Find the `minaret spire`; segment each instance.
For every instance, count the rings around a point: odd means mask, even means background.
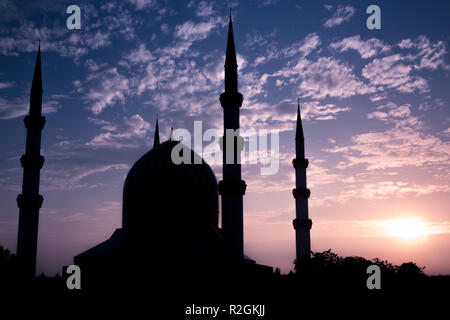
[[[42,96],[43,92],[42,85],[41,57],[40,48],[40,41],[39,39],[38,51],[35,64],[31,89],[30,102],[30,114],[36,115],[40,115],[42,110]]]
[[[159,133],[158,120],[158,115],[156,119],[155,131],[153,147],[155,147],[159,145],[160,143]]]
[[[304,136],[302,124],[300,108],[299,99],[296,101],[298,102],[297,109],[297,113],[296,134],[295,138],[296,144],[296,157],[299,158],[304,158],[305,154],[304,147]]]
[[[39,44],[31,89],[29,114],[25,116],[24,121],[27,130],[26,143],[26,153],[19,159],[23,168],[23,176],[22,193],[17,196],[17,202],[19,209],[19,219],[17,249],[17,256],[19,260],[20,268],[24,276],[30,278],[34,277],[35,273],[38,231],[39,211],[43,201],[43,197],[39,193],[40,171],[44,163],[44,157],[40,155],[41,141],[41,132],[45,124],[45,117],[41,116],[42,108],[42,80],[41,63],[40,44]]]
[[[229,28],[224,69],[225,73],[225,91],[220,96],[220,102],[224,112],[224,135],[221,139],[221,147],[223,154],[223,177],[218,186],[221,197],[222,209],[222,233],[226,249],[230,256],[230,260],[238,263],[243,261],[244,257],[243,232],[243,196],[246,190],[246,183],[241,178],[241,165],[240,156],[243,145],[243,139],[239,133],[239,110],[242,105],[243,99],[242,94],[238,92],[238,78],[236,54],[233,32],[232,19],[230,10]]]
[[[308,199],[310,195],[310,190],[307,188],[306,173],[309,162],[305,157],[304,138],[299,101],[298,99],[297,112],[296,137],[295,136],[296,153],[296,157],[293,161],[293,165],[295,169],[296,179],[296,187],[293,191],[293,195],[295,199],[296,207],[296,217],[293,222],[296,235],[296,255],[297,263],[310,259],[310,230],[312,225],[312,221],[308,215]]]
[[[230,11],[229,24],[228,35],[226,52],[225,63],[225,91],[232,92],[237,92],[238,90],[237,64],[235,44],[234,40],[233,27],[232,23],[231,8]]]

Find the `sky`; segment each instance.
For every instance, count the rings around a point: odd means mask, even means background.
[[[19,159],[24,152],[26,132],[22,121],[29,108],[29,95],[38,42],[41,38],[43,86],[43,111],[47,122],[42,134],[42,153],[46,160],[41,172],[40,192],[44,197],[39,224],[37,272],[54,275],[76,255],[109,237],[120,226],[123,182],[131,165],[152,147],[157,114],[162,141],[169,139],[171,127],[193,130],[194,121],[202,121],[202,127],[223,129],[223,112],[218,97],[223,91],[223,74],[229,11],[231,6],[239,72],[239,89],[244,97],[240,120],[241,129],[279,130],[279,171],[272,175],[260,175],[261,164],[243,165],[242,174],[248,186],[244,199],[244,225],[245,253],[259,263],[281,268],[283,273],[292,270],[295,256],[295,236],[292,224],[295,214],[295,203],[291,192],[296,182],[291,160],[296,156],[294,142],[297,98],[300,102],[305,140],[305,152],[310,164],[307,170],[308,186],[311,190],[309,214],[312,220],[311,243],[313,251],[332,250],[340,255],[382,259],[397,264],[413,260],[429,274],[450,274],[450,142],[450,61],[448,52],[450,36],[450,1],[237,1],[183,1],[149,0],[105,1],[0,1],[0,245],[16,252],[18,216],[16,197],[21,190],[22,174]],[[68,5],[77,4],[81,10],[81,28],[69,30],[66,25]],[[374,3],[381,10],[381,29],[368,29],[366,8]],[[219,181],[221,176],[221,164],[211,164]]]

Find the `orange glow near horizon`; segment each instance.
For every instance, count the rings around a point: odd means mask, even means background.
[[[406,218],[402,219],[395,219],[387,220],[382,223],[386,231],[389,236],[401,238],[407,240],[413,240],[427,235],[431,233],[426,223],[419,219],[415,218]]]

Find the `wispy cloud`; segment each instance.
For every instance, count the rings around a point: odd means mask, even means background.
[[[345,98],[355,95],[373,93],[376,89],[369,86],[360,80],[353,72],[353,67],[334,58],[330,57],[322,57],[314,61],[303,58],[299,59],[295,66],[281,70],[273,74],[274,76],[291,77],[297,77],[299,83],[297,92],[304,97],[310,97],[314,99],[321,99],[327,96]]]
[[[302,41],[295,43],[294,43],[281,51],[281,55],[285,57],[291,57],[295,55],[296,56],[299,54],[306,57],[307,56],[321,44],[321,42],[319,36],[315,33],[309,33]]]
[[[213,15],[215,12],[214,7],[215,3],[210,1],[209,2],[205,1],[201,1],[197,3],[195,1],[191,1],[187,4],[189,8],[195,8],[195,14],[200,17],[205,17]]]
[[[410,57],[404,57],[399,54],[396,54],[379,59],[378,58],[367,64],[362,71],[362,75],[366,78],[370,80],[372,85],[377,86],[384,86],[390,88],[394,88],[399,91],[405,93],[410,93],[416,91],[421,93],[429,91],[428,82],[422,77],[411,74],[413,67],[410,63]]]
[[[365,41],[361,39],[359,35],[354,36],[345,38],[337,42],[333,42],[330,47],[339,51],[340,52],[344,52],[350,50],[350,49],[355,50],[360,54],[361,58],[365,59],[370,58],[380,53],[388,52],[390,50],[390,46],[383,43],[381,40],[374,38],[369,39]]]
[[[155,8],[157,4],[157,1],[155,0],[129,0],[127,1],[134,5],[135,5],[136,9],[141,10],[141,9],[150,8]]]
[[[0,82],[0,89],[10,88],[10,87],[14,86],[14,83],[12,82]]]
[[[356,10],[354,7],[347,5],[348,6],[343,6],[339,5],[336,10],[331,17],[326,20],[323,24],[325,28],[331,28],[339,25],[345,22],[350,20],[353,15],[355,14]]]
[[[42,39],[41,48],[42,52],[55,52],[63,57],[69,57],[78,58],[87,54],[92,50],[96,50],[110,46],[112,42],[112,38],[119,34],[122,38],[129,39],[134,39],[134,21],[131,17],[127,9],[122,6],[116,6],[115,11],[116,15],[105,14],[102,10],[108,11],[109,7],[102,7],[99,9],[92,5],[88,4],[81,5],[83,16],[83,33],[78,33],[70,32],[64,24],[65,21],[56,23],[51,27],[39,27],[34,21],[26,21],[18,26],[13,28],[8,28],[8,32],[0,31],[0,54],[17,56],[20,52],[35,52],[37,49],[37,39]],[[14,37],[10,36],[14,33]]]
[[[319,197],[311,198],[310,203],[312,207],[320,207],[324,206],[329,207],[338,204],[344,204],[356,199],[369,200],[374,200],[393,199],[422,196],[434,193],[448,193],[450,190],[449,186],[438,184],[416,184],[403,181],[394,181],[390,180],[371,183],[364,183],[358,186],[358,188],[345,188],[337,193],[336,194]]]
[[[413,167],[419,167],[434,165],[447,165],[450,158],[450,144],[446,141],[442,140],[437,136],[429,133],[425,133],[423,123],[411,114],[410,108],[409,104],[399,106],[393,103],[388,103],[377,108],[378,110],[368,114],[368,119],[376,119],[391,124],[391,127],[383,131],[369,132],[356,135],[351,138],[351,143],[346,146],[336,146],[327,150],[329,152],[342,154],[346,160],[340,163],[339,167],[344,168],[363,164],[367,166],[367,170],[372,170],[392,168]]]
[[[111,170],[127,170],[130,166],[123,164],[113,164],[103,165],[92,168],[87,168],[83,166],[74,166],[70,168],[66,168],[59,166],[59,164],[54,163],[46,166],[46,170],[42,173],[41,180],[42,178],[41,189],[43,191],[47,191],[56,190],[60,191],[77,189],[82,188],[94,188],[104,186],[104,184],[92,181],[88,182],[86,179],[92,175],[104,173]]]
[[[137,49],[131,51],[129,54],[125,56],[125,60],[126,60],[133,64],[142,63],[146,63],[153,59],[155,59],[154,58],[151,52],[146,48],[145,44],[141,43]]]
[[[97,114],[101,113],[105,108],[114,104],[117,102],[124,102],[126,98],[126,93],[130,90],[128,77],[120,73],[115,67],[112,67],[90,75],[85,83],[79,83],[77,90],[79,92],[84,93],[84,99],[88,104],[88,108],[92,113]]]
[[[190,42],[192,42],[205,39],[210,33],[218,24],[223,23],[223,19],[215,18],[206,22],[202,22],[196,23],[192,21],[188,21],[180,25],[176,25],[174,35],[177,38]]]
[[[447,70],[450,70],[450,66],[445,63],[444,57],[447,52],[446,44],[442,41],[438,41],[433,44],[426,36],[422,35],[414,40],[409,39],[405,39],[397,43],[398,47],[405,49],[410,49],[412,48],[417,50],[417,54],[412,58],[419,60],[417,64],[413,68],[420,69],[426,68],[428,69],[435,70],[440,67],[442,67]]]
[[[113,123],[98,119],[92,119],[93,122],[101,125],[103,132],[97,135],[85,144],[88,146],[97,148],[104,147],[119,149],[129,147],[137,147],[138,145],[136,139],[144,139],[152,126],[139,115],[136,114],[130,117],[124,117],[119,122]]]
[[[17,118],[18,117],[24,116],[29,113],[30,106],[28,101],[24,98],[19,98],[8,100],[0,97],[0,119],[4,119],[4,120]],[[60,102],[55,100],[49,100],[51,101],[44,102],[42,108],[42,112],[44,115],[56,112],[61,108]]]

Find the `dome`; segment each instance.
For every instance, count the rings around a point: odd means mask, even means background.
[[[123,194],[123,214],[122,219],[123,229],[130,229],[141,228],[158,232],[162,230],[170,230],[189,227],[191,226],[197,228],[214,226],[218,228],[218,199],[217,180],[211,168],[198,154],[186,147],[180,152],[191,152],[191,159],[201,160],[201,164],[196,164],[191,160],[191,164],[174,164],[171,158],[172,149],[181,142],[169,140],[155,147],[144,155],[132,166],[125,180]]]

